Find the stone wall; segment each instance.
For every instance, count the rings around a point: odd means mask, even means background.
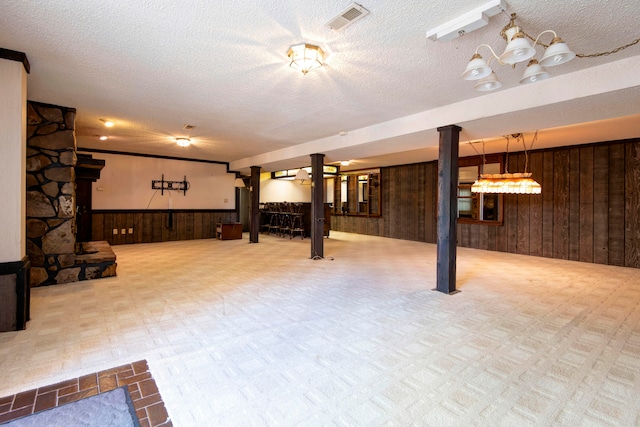
[[[27,106],[27,160],[26,164],[27,176],[27,254],[31,262],[30,285],[35,286],[70,282],[79,280],[80,268],[75,265],[75,180],[76,148],[74,127],[76,109],[28,101]]]

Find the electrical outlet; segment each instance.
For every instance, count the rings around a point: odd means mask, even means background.
[[[122,228],[124,229],[121,229],[121,234],[126,234],[126,229]]]
[[[118,230],[117,229],[113,229],[113,234],[116,235],[118,234]]]
[[[133,234],[133,228],[129,228],[128,231],[129,234]]]

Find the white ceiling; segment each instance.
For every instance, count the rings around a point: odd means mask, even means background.
[[[32,66],[27,85],[30,100],[77,108],[76,135],[78,147],[230,162],[231,169],[246,172],[252,164],[268,170],[309,165],[309,153],[326,153],[326,163],[354,159],[349,169],[428,161],[437,158],[438,127],[455,123],[463,128],[461,155],[475,154],[466,141],[485,139],[488,152],[505,150],[503,135],[523,131],[529,140],[534,131],[540,130],[535,148],[640,137],[640,43],[613,55],[589,59],[577,58],[566,64],[548,69],[554,78],[531,85],[517,85],[525,66],[494,66],[504,88],[488,94],[474,91],[472,83],[459,78],[478,44],[488,43],[500,52],[505,45],[498,32],[509,22],[505,13],[494,16],[488,26],[447,42],[427,40],[425,32],[481,5],[489,0],[361,0],[371,14],[337,33],[323,25],[349,5],[349,0],[230,1],[192,0],[123,1],[69,0],[2,0],[0,7],[0,47],[25,52]],[[589,0],[553,1],[507,0],[508,13],[518,12],[518,23],[531,35],[553,28],[575,52],[588,54],[611,50],[640,37],[636,30],[640,11],[638,0]],[[291,45],[303,42],[320,45],[328,54],[326,66],[305,76],[288,67],[286,52]],[[193,144],[186,148],[176,146],[175,137],[190,136]],[[105,129],[100,118],[115,120],[115,128]],[[182,130],[184,124],[196,125],[190,133]],[[99,141],[98,135],[109,135],[108,141]]]

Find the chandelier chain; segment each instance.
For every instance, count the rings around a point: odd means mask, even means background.
[[[635,45],[640,43],[640,37],[624,45],[618,47],[610,51],[603,52],[591,54],[576,54],[576,57],[583,58],[592,58],[606,56],[617,53],[627,48]],[[517,13],[512,13],[510,17],[510,21],[500,32],[500,36],[506,40],[507,40],[506,31],[508,28],[515,26],[515,21],[517,17]],[[520,32],[532,41],[536,42],[536,38],[535,38],[528,34],[520,27]],[[536,43],[546,48],[550,46],[539,41]],[[506,15],[508,14],[504,11],[501,11]]]

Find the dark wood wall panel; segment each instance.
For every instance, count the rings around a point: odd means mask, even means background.
[[[553,255],[554,258],[569,259],[569,243],[570,239],[569,230],[570,219],[569,214],[570,205],[569,192],[570,164],[570,150],[560,150],[554,152],[554,222],[553,245],[554,250]]]
[[[594,181],[593,160],[594,150],[593,146],[580,147],[579,170],[579,234],[580,238],[579,245],[579,260],[583,262],[593,262],[594,221],[594,201],[593,197]]]
[[[612,144],[609,148],[609,264],[623,266],[625,261],[624,251],[625,249],[625,188],[625,175],[624,171],[625,163],[625,144],[624,143]]]
[[[635,266],[640,264],[640,161],[640,142],[626,145],[625,162],[625,266]]]
[[[553,257],[554,251],[553,247],[554,239],[553,240],[554,232],[554,155],[553,151],[543,152],[543,176],[541,184],[542,190],[542,221],[543,230],[542,255],[545,257]]]
[[[640,268],[640,139],[540,150],[529,153],[529,170],[542,187],[542,195],[504,195],[503,226],[473,224],[458,224],[458,245],[467,247]],[[336,230],[435,243],[437,222],[435,209],[437,194],[437,162],[382,168],[382,216],[378,218],[333,215],[331,228]],[[511,172],[524,171],[525,153],[512,153],[509,160]]]
[[[517,195],[517,220],[516,253],[530,255],[530,250],[529,246],[530,240],[530,205],[531,195]],[[525,167],[526,159],[523,153],[517,156],[517,163],[518,167],[515,171],[525,171]]]
[[[609,213],[609,147],[604,145],[594,147],[594,167],[593,171],[594,175],[593,185],[594,209],[594,236],[593,241],[594,247],[593,262],[601,264],[609,264],[609,221],[608,217]]]
[[[543,203],[541,194],[529,195],[529,200],[529,255],[538,256],[543,256]],[[542,152],[535,152],[530,155],[529,169],[532,174],[532,178],[539,183],[543,183],[543,159],[544,157]]]
[[[92,214],[92,240],[106,240],[112,245],[158,242],[167,241],[215,238],[215,224],[219,222],[237,222],[237,212],[233,211],[172,211],[172,225],[169,224],[169,215],[167,211],[99,211]],[[126,234],[121,234],[124,228]],[[129,233],[131,228],[134,233]],[[114,229],[118,231],[114,235]]]
[[[568,259],[573,260],[579,260],[580,238],[580,156],[580,152],[579,148],[574,148],[569,150],[569,175],[568,188],[569,208],[568,215],[569,219],[568,226],[569,242]]]

